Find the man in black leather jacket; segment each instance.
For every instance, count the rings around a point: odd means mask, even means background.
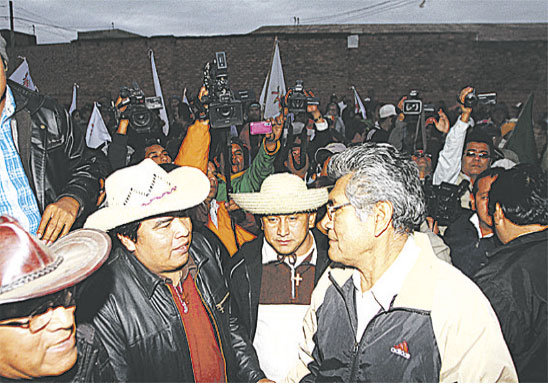
[[[231,301],[221,269],[221,253],[227,251],[212,233],[198,233],[193,231],[189,210],[202,202],[209,193],[210,185],[206,176],[196,168],[175,166],[171,164],[156,165],[151,159],[145,159],[141,164],[116,171],[106,181],[107,207],[99,210],[88,218],[85,227],[109,230],[122,244],[112,252],[108,263],[88,290],[91,294],[88,303],[95,302],[99,309],[87,308],[95,314],[93,322],[110,356],[110,360],[119,381],[172,382],[218,382],[235,381],[256,382],[266,377],[259,367],[257,356],[231,307]],[[174,169],[169,174],[163,169]]]
[[[52,243],[59,237],[67,234],[77,218],[86,216],[95,205],[99,192],[99,178],[92,163],[92,158],[84,156],[86,149],[84,138],[85,132],[73,126],[71,118],[67,111],[51,98],[30,90],[19,84],[6,79],[7,59],[4,40],[0,37],[0,93],[2,97],[0,104],[0,112],[4,112],[6,97],[9,89],[13,98],[15,110],[7,119],[11,120],[12,138],[17,149],[28,184],[36,199],[38,212],[34,211],[34,215],[40,215],[41,219],[38,227],[26,228],[40,237],[48,243]],[[13,215],[11,211],[1,213]],[[10,205],[17,205],[17,202],[10,202]]]

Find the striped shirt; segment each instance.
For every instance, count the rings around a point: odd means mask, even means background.
[[[6,85],[6,94],[5,105],[0,118],[0,215],[8,215],[14,218],[28,231],[33,234],[37,232],[41,218],[36,198],[31,188],[23,167],[15,142],[12,131],[12,116],[15,110],[15,102],[11,90]]]

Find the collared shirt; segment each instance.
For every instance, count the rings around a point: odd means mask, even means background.
[[[418,259],[419,249],[415,243],[412,235],[410,235],[400,253],[392,264],[383,274],[375,284],[368,290],[364,292],[361,291],[361,276],[358,270],[354,271],[352,277],[355,288],[356,306],[358,324],[356,338],[356,342],[360,341],[368,324],[379,311],[385,311],[389,309],[394,298],[400,291],[405,279]]]
[[[278,260],[278,255],[274,248],[265,240],[262,249],[263,274],[261,284],[261,297],[257,317],[257,325],[253,344],[258,356],[261,368],[269,379],[281,382],[298,359],[298,345],[303,338],[302,325],[305,314],[309,306],[303,303],[309,303],[314,281],[314,268],[317,258],[317,251],[315,239],[310,250],[304,255],[297,257],[293,266],[286,256],[282,265]],[[265,297],[263,284],[268,284],[269,276],[268,268],[274,267],[274,264],[282,266],[286,277],[278,281],[278,285],[285,293],[280,293],[280,297],[275,304],[263,304]],[[291,288],[294,289],[296,300],[284,300],[291,297]],[[301,274],[303,279],[299,280]],[[313,235],[309,232],[313,239]]]
[[[15,110],[15,102],[10,88],[6,85],[6,92],[5,105],[0,118],[0,214],[5,215],[9,215],[18,221],[24,229],[33,234],[37,232],[41,218],[36,198],[30,186],[29,181],[25,173],[16,145],[16,141],[13,135],[12,128],[12,123],[16,122],[11,118]]]
[[[470,218],[469,220],[474,226],[478,234],[478,237],[479,239],[492,237],[493,235],[493,233],[483,236],[481,230],[479,220],[477,213],[474,213]]]

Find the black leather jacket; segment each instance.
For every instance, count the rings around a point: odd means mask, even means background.
[[[15,98],[16,109],[13,117],[17,123],[19,153],[28,179],[37,199],[39,209],[42,214],[46,206],[65,196],[74,197],[80,204],[79,217],[84,212],[88,213],[95,205],[99,191],[99,185],[97,171],[92,164],[93,160],[90,156],[86,156],[85,131],[76,127],[65,109],[51,98],[37,93],[26,88],[15,82],[8,80],[8,84]]]
[[[151,272],[123,247],[118,247],[111,255],[109,261],[94,278],[94,284],[87,289],[97,300],[101,289],[108,296],[94,318],[93,322],[102,341],[108,352],[117,380],[127,382],[193,382],[194,378],[188,345],[184,327],[178,311],[167,285],[170,281]],[[221,252],[227,252],[213,235],[194,232],[189,253],[197,267],[196,285],[210,316],[210,320],[217,335],[217,340],[226,363],[228,381],[255,382],[265,377],[259,366],[257,356],[252,345],[240,326],[236,315],[232,313],[229,294],[222,273],[220,262]]]

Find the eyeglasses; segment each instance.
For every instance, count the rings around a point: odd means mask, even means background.
[[[429,153],[425,153],[424,151],[419,150],[419,151],[414,152],[413,155],[414,156],[418,158],[426,157],[431,159],[432,157],[433,156]]]
[[[330,205],[327,205],[327,214],[329,219],[332,220],[333,220],[335,212],[340,209],[350,205],[352,204],[349,202],[334,206]]]
[[[474,151],[466,151],[465,156],[475,158],[476,156],[480,158],[481,159],[486,159],[490,158],[490,154],[485,152],[482,152],[478,153]]]
[[[19,320],[3,323],[0,324],[0,326],[6,326],[28,328],[31,333],[36,333],[46,327],[50,322],[53,316],[53,310],[58,307],[63,307],[67,308],[75,305],[74,292],[74,287],[72,287],[45,297],[45,300],[37,307],[33,310],[26,320]]]

